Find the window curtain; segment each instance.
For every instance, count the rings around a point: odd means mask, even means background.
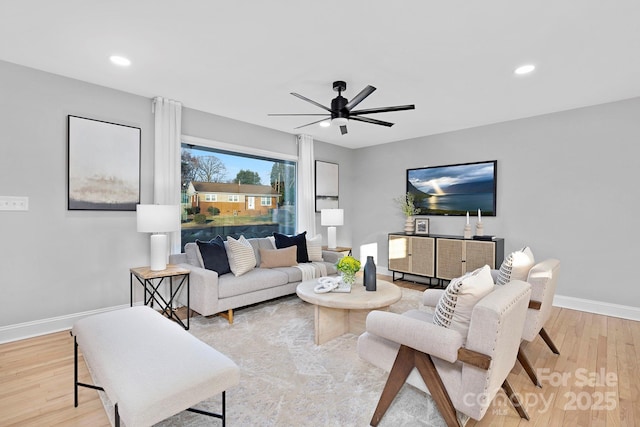
[[[298,188],[297,192],[298,220],[298,232],[307,231],[307,236],[311,238],[316,235],[315,201],[314,190],[314,153],[313,138],[308,135],[297,135],[298,147],[298,174],[297,178]]]
[[[155,117],[154,175],[154,204],[181,205],[181,190],[180,186],[181,174],[181,112],[182,106],[180,102],[156,96],[153,101],[153,109]],[[169,253],[180,253],[181,249],[180,240],[180,232],[169,233]]]

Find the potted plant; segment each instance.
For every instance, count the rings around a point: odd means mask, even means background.
[[[414,234],[415,230],[415,225],[413,216],[420,211],[414,205],[415,199],[415,195],[409,192],[393,200],[398,204],[406,218],[405,225],[404,229],[406,234]]]
[[[360,269],[361,265],[360,261],[351,256],[346,256],[341,258],[338,262],[336,266],[337,270],[341,272],[342,277],[342,281],[346,284],[353,284],[355,281],[355,275]]]

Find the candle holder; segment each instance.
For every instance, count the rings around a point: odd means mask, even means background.
[[[470,224],[466,224],[464,228],[464,232],[463,237],[466,239],[470,239],[471,237],[471,228]]]
[[[484,236],[483,225],[481,222],[477,222],[476,225],[476,235],[479,236]]]

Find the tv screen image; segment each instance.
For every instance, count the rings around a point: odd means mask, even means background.
[[[408,169],[407,170],[407,191],[415,196],[415,206],[419,210],[418,215],[464,215],[468,212],[472,215],[476,215],[479,208],[482,215],[491,216],[496,216],[496,194],[497,160],[480,162]]]

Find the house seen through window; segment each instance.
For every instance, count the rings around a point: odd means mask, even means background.
[[[243,234],[246,238],[271,236],[275,232],[294,235],[296,222],[296,163],[288,160],[282,160],[226,151],[183,143],[181,151],[182,219],[181,235],[183,248],[186,243],[198,240],[207,241],[219,235],[224,239],[228,236],[236,238]]]

